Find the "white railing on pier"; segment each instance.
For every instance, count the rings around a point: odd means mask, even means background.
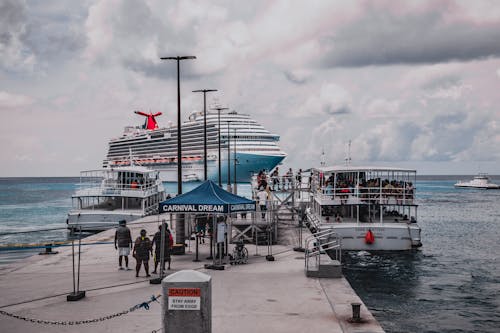
[[[305,239],[305,268],[306,272],[310,270],[312,264],[311,261],[313,261],[315,268],[319,269],[321,264],[321,255],[327,254],[332,260],[338,260],[341,264],[341,237],[331,229],[327,229],[314,233]]]

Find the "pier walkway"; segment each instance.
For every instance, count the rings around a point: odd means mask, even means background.
[[[245,265],[226,266],[222,271],[207,270],[203,268],[209,253],[209,241],[199,246],[201,262],[193,262],[195,241],[191,241],[191,247],[185,255],[172,256],[172,270],[166,273],[187,269],[195,269],[212,276],[212,314],[213,332],[222,333],[289,332],[384,332],[365,306],[361,306],[362,323],[350,323],[352,301],[362,303],[345,278],[335,279],[307,278],[304,273],[304,254],[292,251],[292,246],[282,245],[273,246],[274,262],[266,261],[267,247],[259,245],[257,257],[255,245],[246,245],[250,253],[249,263]],[[16,263],[0,267],[0,310],[29,318],[56,321],[74,321],[98,318],[119,313],[133,306],[149,300],[151,296],[161,294],[161,285],[151,285],[142,270],[140,279],[135,277],[135,260],[130,256],[130,271],[117,270],[117,252],[112,244],[82,246],[80,289],[86,291],[87,297],[77,302],[67,302],[66,297],[73,289],[71,248],[58,248],[59,254],[44,256],[37,255]],[[14,318],[0,313],[0,332],[161,332],[161,303],[151,302],[149,311],[141,308],[133,312],[114,318],[77,326],[40,324]],[[133,238],[138,237],[140,229],[146,228],[151,236],[157,229],[157,217],[149,217],[129,224]],[[113,241],[114,230],[109,230],[84,239],[83,243],[99,241]]]

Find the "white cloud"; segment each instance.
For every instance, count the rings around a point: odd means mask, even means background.
[[[28,96],[23,95],[19,94],[15,94],[4,91],[0,91],[0,109],[19,108],[26,107],[31,105],[34,103],[34,99]]]
[[[319,94],[310,96],[301,107],[297,108],[295,115],[305,117],[303,116],[313,117],[317,116],[338,115],[347,114],[352,111],[352,98],[349,92],[339,85],[332,83],[324,83],[320,89]]]

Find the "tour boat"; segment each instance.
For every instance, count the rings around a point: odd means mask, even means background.
[[[80,182],[76,191],[72,198],[72,210],[68,213],[67,228],[73,231],[100,231],[116,227],[120,220],[132,221],[148,215],[158,214],[158,204],[165,199],[165,192],[162,181],[159,176],[159,172],[142,166],[138,166],[133,164],[129,166],[110,167],[98,170],[81,171]]]
[[[461,181],[457,182],[454,186],[458,188],[465,188],[486,189],[500,189],[500,185],[494,184],[489,182],[489,178],[487,174],[483,173],[479,173],[478,175],[473,178],[473,180],[467,181]]]
[[[313,232],[318,232],[331,229],[340,237],[342,250],[386,251],[411,250],[422,246],[420,235],[421,230],[417,223],[417,205],[415,199],[415,190],[416,174],[415,170],[388,167],[357,167],[348,165],[330,167],[324,166],[312,169],[311,190],[312,200],[311,207],[307,209],[306,214],[308,224]]]

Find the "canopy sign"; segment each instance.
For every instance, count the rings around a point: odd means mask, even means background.
[[[221,214],[237,212],[252,211],[256,211],[256,205],[255,201],[232,194],[222,189],[210,180],[208,180],[196,188],[191,191],[171,199],[159,203],[159,213],[210,213]]]

